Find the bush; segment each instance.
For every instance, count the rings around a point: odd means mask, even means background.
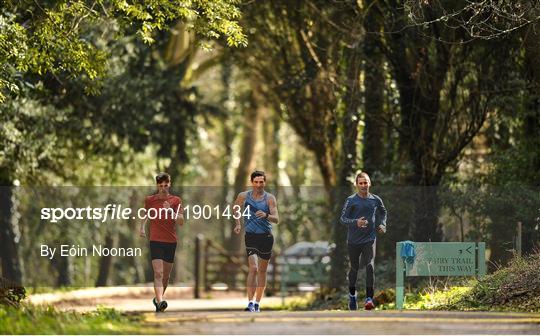
[[[498,269],[497,271],[478,280],[473,280],[460,286],[454,286],[444,290],[427,291],[414,297],[407,298],[405,308],[448,310],[487,310],[540,312],[540,253],[523,258],[514,258],[507,267]]]
[[[6,278],[0,277],[0,305],[7,305],[15,307],[18,307],[22,299],[26,298],[26,292],[25,288],[21,286]]]

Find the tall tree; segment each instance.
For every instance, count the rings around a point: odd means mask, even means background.
[[[523,197],[519,192],[515,194],[510,184],[537,186],[539,179],[533,172],[538,171],[540,160],[537,138],[531,135],[538,133],[540,120],[537,99],[540,92],[540,65],[539,61],[540,49],[537,29],[540,18],[540,1],[514,1],[510,2],[490,1],[458,1],[450,3],[438,1],[427,3],[407,1],[407,14],[412,20],[413,25],[429,27],[426,33],[430,38],[446,43],[464,42],[474,47],[462,47],[472,51],[479,56],[474,64],[481,64],[483,70],[477,74],[477,81],[484,83],[481,89],[496,91],[497,97],[491,97],[492,107],[496,112],[489,121],[492,149],[494,154],[490,155],[494,168],[486,178],[487,184],[504,185],[514,197]],[[491,213],[485,214],[492,219],[490,244],[492,252],[492,261],[496,263],[508,260],[509,256],[502,248],[513,234],[513,227],[508,225],[510,214],[514,214],[510,222],[523,221],[527,239],[536,236],[533,232],[535,215],[523,216],[527,212],[515,206],[504,197],[495,192],[492,197],[484,197],[482,201],[484,209],[490,209]],[[529,240],[525,243],[529,249],[535,244]],[[501,59],[507,60],[498,66],[494,63]],[[460,95],[459,86],[452,91]],[[461,72],[449,71],[456,77]],[[521,193],[527,194],[526,189],[520,189]],[[484,41],[492,41],[491,47]],[[521,129],[515,129],[516,124],[520,125]],[[535,199],[534,195],[525,199]],[[443,30],[450,34],[441,34]],[[489,97],[489,91],[483,95]],[[523,122],[516,121],[523,117]],[[484,50],[483,56],[478,52]]]
[[[221,176],[221,200],[225,204],[230,204],[229,195],[230,189],[230,185],[228,173],[231,168],[233,150],[232,145],[235,134],[233,126],[234,121],[231,115],[232,113],[229,106],[233,102],[233,98],[231,84],[233,67],[229,57],[227,58],[222,65],[221,72],[221,77],[223,88],[221,100],[221,105],[226,109],[227,113],[222,114],[220,120],[220,136],[223,147],[223,153],[221,156],[220,164]],[[221,242],[225,245],[228,233],[226,225],[221,225]]]
[[[412,238],[418,241],[438,241],[442,239],[442,234],[438,220],[439,205],[436,189],[446,171],[454,166],[463,149],[479,131],[483,124],[493,103],[494,92],[502,87],[501,75],[505,76],[509,72],[501,72],[499,60],[508,55],[508,49],[498,43],[478,42],[467,44],[459,43],[464,36],[463,32],[450,29],[439,22],[426,26],[418,26],[409,24],[406,10],[403,2],[377,2],[377,10],[384,15],[384,32],[381,47],[390,65],[399,95],[399,118],[394,125],[399,133],[401,164],[404,169],[402,182],[419,187],[416,193],[415,224],[410,227]],[[422,8],[423,13],[431,20],[437,17],[438,7],[424,4]]]
[[[363,43],[364,67],[364,80],[363,80],[365,103],[365,123],[363,135],[363,150],[362,155],[363,169],[370,174],[377,172],[386,172],[390,166],[386,159],[387,159],[386,147],[389,145],[385,143],[387,126],[384,108],[385,72],[385,68],[384,55],[380,49],[381,18],[377,10],[372,8],[374,1],[364,1],[364,25],[365,35]]]
[[[349,179],[355,170],[357,161],[356,144],[358,128],[360,100],[361,34],[361,25],[358,21],[360,8],[353,2],[334,3],[330,6],[323,1],[290,2],[285,1],[277,1],[270,3],[257,3],[246,8],[243,23],[251,28],[249,36],[250,46],[244,50],[234,52],[244,56],[238,57],[266,86],[266,100],[297,133],[305,147],[313,152],[330,202],[329,211],[337,212],[349,190]],[[345,242],[343,229],[335,217],[328,229],[336,243],[332,260],[333,266],[331,286],[341,285],[345,260],[344,246]],[[347,189],[336,189],[336,185]]]
[[[353,46],[344,50],[345,58],[343,69],[346,86],[343,101],[343,111],[340,120],[341,131],[342,133],[338,175],[337,186],[334,190],[333,203],[334,222],[333,231],[333,240],[336,244],[332,254],[331,263],[330,284],[331,288],[340,288],[344,286],[345,272],[347,266],[346,231],[340,222],[341,210],[346,198],[349,195],[352,175],[356,171],[357,159],[357,151],[358,121],[360,117],[361,94],[360,93],[360,78],[362,59],[363,56],[360,43],[355,43]]]
[[[156,68],[157,62],[149,52],[127,66],[132,66],[130,75],[125,76],[129,71],[114,72],[114,67],[126,59],[133,60],[132,49],[123,49],[124,58],[107,58],[120,52],[113,47],[123,48],[130,44],[110,42],[120,37],[139,35],[139,42],[151,43],[156,36],[155,31],[164,29],[177,20],[185,22],[201,36],[213,38],[226,37],[228,46],[244,44],[245,38],[235,20],[239,13],[234,1],[200,1],[187,7],[179,1],[140,2],[135,4],[115,1],[103,1],[90,4],[83,0],[66,2],[34,1],[8,1],[4,3],[0,17],[0,69],[0,101],[8,101],[1,106],[3,123],[0,127],[0,159],[0,183],[8,188],[3,196],[1,230],[9,251],[3,251],[3,272],[20,280],[20,273],[16,268],[17,250],[10,224],[12,219],[9,190],[17,178],[23,184],[40,170],[39,175],[48,170],[62,175],[62,161],[70,150],[115,156],[120,163],[129,160],[127,156],[122,157],[120,148],[128,142],[136,150],[141,150],[148,142],[148,131],[142,126],[152,122],[156,126],[164,121],[152,119],[157,113],[137,115],[131,108],[146,106],[141,111],[150,112],[160,110],[165,104],[152,104],[150,99],[134,102],[133,98],[146,96],[132,93],[144,91],[148,94],[158,87],[170,89],[159,91],[163,100],[171,104],[182,101],[183,111],[195,111],[194,105],[184,94],[180,97],[173,93],[164,71],[159,71],[151,86],[146,78],[134,79],[133,74],[142,74],[139,67]],[[180,132],[166,133],[156,127],[154,131],[155,139],[161,142],[162,153],[174,158],[183,156],[185,133]],[[103,79],[111,74],[114,79],[107,82],[109,91],[94,99],[88,98],[87,93],[105,89]],[[164,124],[178,123],[185,126],[181,113],[168,115]],[[129,99],[115,100],[122,97],[117,88],[127,88]],[[183,67],[177,67],[167,75],[174,77]],[[116,37],[105,42],[102,35]],[[27,109],[31,104],[37,105],[36,109]],[[33,155],[41,142],[45,144]],[[156,87],[157,77],[162,81]],[[141,47],[139,56],[145,53]],[[181,92],[188,95],[188,89]]]
[[[267,86],[267,101],[299,135],[306,147],[314,153],[328,194],[336,182],[336,166],[338,136],[337,132],[338,122],[335,112],[339,99],[337,78],[340,50],[340,43],[334,37],[342,33],[329,25],[326,20],[333,20],[333,12],[328,13],[322,3],[316,1],[300,2],[276,1],[278,2],[253,4],[246,8],[243,24],[252,28],[249,35],[250,45],[244,50],[235,51],[239,56],[237,60],[249,68],[257,78]],[[325,20],[319,20],[322,14]]]

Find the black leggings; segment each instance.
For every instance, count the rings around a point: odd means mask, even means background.
[[[358,245],[348,245],[348,251],[350,263],[350,270],[348,274],[349,288],[352,295],[355,292],[358,273],[360,267],[365,267],[366,271],[366,296],[372,298],[374,294],[374,261],[376,246],[375,240]]]

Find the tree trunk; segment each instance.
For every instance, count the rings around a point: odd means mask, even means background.
[[[540,194],[539,190],[540,184],[539,176],[540,168],[540,152],[538,149],[540,146],[540,140],[537,135],[540,134],[540,101],[538,98],[533,100],[528,104],[527,108],[529,112],[524,121],[523,137],[530,156],[529,164],[526,168],[529,172],[533,172],[531,177],[527,179],[529,184],[528,188],[532,191],[531,195],[534,200],[533,204],[540,202]],[[537,252],[540,247],[539,234],[540,218],[528,217],[523,219],[523,254],[529,254]],[[537,77],[537,83],[540,84],[540,77]]]
[[[257,138],[257,131],[259,116],[261,112],[261,108],[258,104],[257,100],[253,98],[253,104],[246,109],[244,117],[239,163],[236,171],[234,183],[234,189],[235,197],[239,193],[245,190],[249,180],[249,175],[253,169],[253,156]],[[240,252],[242,240],[243,236],[242,233],[237,235],[237,234],[232,233],[229,242],[229,251],[234,252]]]
[[[249,175],[253,169],[253,156],[257,138],[257,131],[259,116],[261,113],[261,108],[258,104],[258,100],[252,96],[252,104],[244,112],[244,118],[241,145],[240,154],[240,160],[236,171],[234,183],[234,190],[235,198],[240,192],[244,191],[249,180]],[[230,252],[234,254],[240,253],[243,241],[244,231],[242,225],[242,230],[238,235],[231,231],[227,247]],[[236,288],[236,280],[235,276],[226,276],[225,280],[230,288]],[[225,274],[235,274],[239,271],[238,267],[232,265],[229,269],[227,264],[222,265],[227,268]],[[235,225],[235,220],[231,220],[230,225],[231,227]]]
[[[505,219],[507,214],[515,211],[512,206],[505,204],[499,204],[499,207],[491,212],[492,216],[490,216],[492,220],[488,228],[491,234],[491,238],[488,242],[490,253],[488,266],[488,270],[491,272],[496,270],[500,266],[505,266],[512,257],[512,240],[514,237],[516,232],[515,227],[516,229],[515,223],[510,223]]]
[[[415,200],[414,217],[415,222],[413,226],[412,236],[414,241],[423,242],[440,242],[442,239],[442,232],[438,221],[439,215],[440,205],[437,187],[433,186],[419,186],[414,196]]]
[[[126,247],[136,246],[141,239],[138,235],[138,231],[140,222],[136,219],[130,218],[128,221],[129,232],[121,235],[119,246]],[[134,271],[134,275],[131,283],[137,284],[145,282],[144,269],[141,259],[137,258],[128,258],[130,266]],[[129,198],[129,205],[131,209],[135,209],[139,207],[138,188],[134,188],[131,190],[131,194]]]
[[[105,286],[109,285],[109,277],[113,259],[114,258],[110,255],[106,256],[102,256],[100,259],[99,264],[98,276],[96,282],[96,287]],[[105,241],[104,248],[110,249],[115,247],[115,238],[113,234],[107,234]]]
[[[231,168],[232,156],[232,145],[234,138],[234,133],[230,125],[230,115],[231,111],[227,108],[229,99],[232,99],[231,94],[232,66],[230,61],[226,60],[222,66],[221,76],[223,88],[221,103],[225,108],[226,112],[220,120],[220,134],[223,146],[223,154],[220,161],[221,173],[221,201],[225,205],[231,202],[228,200],[230,188],[228,176],[229,169]],[[225,245],[227,236],[231,230],[227,230],[227,225],[224,224],[220,226],[220,232],[221,244]]]
[[[57,284],[56,282],[57,287],[67,287],[72,285],[71,257],[66,257],[58,256],[53,259],[53,263],[58,273],[57,280]]]
[[[440,207],[436,191],[433,187],[438,186],[444,168],[441,164],[435,165],[434,148],[434,126],[440,113],[439,97],[442,86],[447,69],[444,56],[437,55],[428,55],[426,50],[417,45],[418,52],[413,58],[417,74],[412,74],[406,63],[401,64],[394,59],[394,72],[400,96],[400,113],[401,117],[400,134],[400,148],[402,165],[409,168],[404,172],[406,183],[417,187],[415,207],[415,222],[409,224],[409,230],[412,234],[412,239],[416,241],[441,241],[442,235],[438,222],[438,215]],[[394,56],[401,55],[405,58],[404,44],[398,39],[394,46],[397,50]],[[430,56],[435,60],[430,61]],[[446,136],[442,134],[437,136]]]
[[[2,276],[21,285],[23,280],[23,279],[19,253],[19,245],[17,241],[12,222],[13,214],[13,200],[12,202],[13,193],[10,181],[4,179],[0,181],[0,254],[2,270]]]
[[[268,114],[266,115],[262,125],[264,150],[264,165],[267,177],[270,182],[269,186],[275,192],[277,192],[277,188],[279,184],[279,171],[278,166],[280,150],[280,140],[279,136],[280,124],[281,121],[279,115],[270,109],[267,109]]]
[[[537,7],[529,13],[532,22],[524,32],[523,40],[523,44],[525,51],[525,58],[530,72],[537,86],[536,92],[540,92],[540,70],[540,25],[537,21],[537,17],[540,11]]]
[[[332,203],[330,208],[334,210],[333,241],[335,245],[331,258],[330,288],[338,290],[346,285],[347,255],[346,228],[340,223],[341,210],[345,200],[349,196],[350,188],[350,183],[349,178],[354,174],[357,155],[356,146],[356,142],[358,134],[358,127],[360,99],[360,92],[359,79],[361,68],[361,53],[359,48],[347,49],[346,74],[347,87],[344,99],[345,107],[345,112],[341,120],[343,133],[342,135],[337,186],[332,189],[334,194],[330,199]]]
[[[383,172],[388,164],[386,161],[386,149],[384,143],[386,129],[383,117],[384,111],[384,89],[385,85],[384,68],[384,56],[379,50],[378,45],[380,42],[377,34],[381,29],[381,25],[376,16],[376,11],[372,10],[367,13],[364,26],[367,33],[363,44],[364,48],[365,62],[364,72],[365,104],[365,121],[362,160],[363,158],[363,169],[371,175],[376,171]]]

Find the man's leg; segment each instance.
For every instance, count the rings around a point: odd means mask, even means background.
[[[156,300],[158,303],[162,301],[164,289],[163,291],[163,278],[164,274],[163,267],[164,262],[160,259],[153,259],[152,261],[152,265],[154,276],[154,286],[155,296]]]
[[[358,307],[357,302],[356,289],[356,285],[359,267],[359,259],[361,251],[360,246],[356,245],[348,245],[348,250],[350,265],[350,269],[348,274],[349,288],[349,302],[348,306],[349,310],[357,310]]]
[[[366,271],[366,299],[364,304],[365,310],[370,310],[374,308],[374,304],[372,300],[374,295],[374,265],[375,249],[376,245],[375,241],[367,243],[363,245],[362,252],[361,263],[361,267],[365,267]]]
[[[174,265],[174,263],[171,263],[163,261],[163,296],[168,286],[169,281],[171,272]]]
[[[256,254],[253,254],[248,256],[248,267],[247,286],[247,290],[248,300],[251,301],[253,300],[257,288],[257,284],[258,262],[258,258]]]
[[[364,244],[362,250],[361,263],[360,267],[365,267],[366,273],[366,297],[373,298],[374,294],[374,261],[376,245],[375,241]]]
[[[348,273],[349,291],[350,295],[355,295],[356,289],[356,285],[359,268],[359,260],[361,252],[360,246],[354,245],[348,245],[348,250],[350,266],[350,269]]]
[[[260,303],[261,300],[266,286],[267,276],[267,269],[269,262],[269,260],[267,260],[259,258],[258,261],[259,262],[258,267],[257,277],[256,298],[256,303]]]

